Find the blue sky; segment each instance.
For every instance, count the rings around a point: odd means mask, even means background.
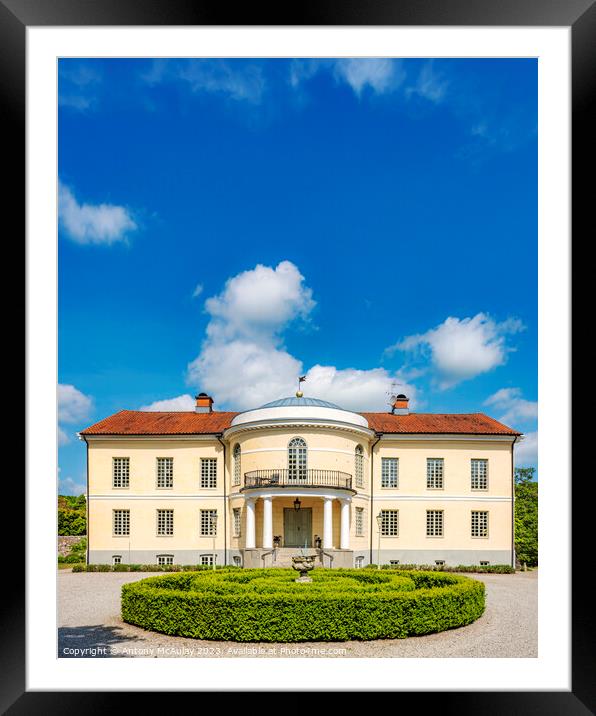
[[[293,392],[298,374],[306,374],[305,392],[357,410],[384,410],[392,387],[411,396],[413,409],[423,412],[485,412],[527,433],[517,456],[518,464],[536,464],[537,362],[537,67],[534,59],[450,60],[183,60],[78,59],[59,62],[59,440],[60,492],[76,494],[85,488],[85,451],[75,432],[120,409],[188,409],[198,389],[214,395],[216,409],[244,409]]]

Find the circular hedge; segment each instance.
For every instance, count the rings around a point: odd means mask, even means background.
[[[484,611],[484,584],[468,577],[438,572],[404,571],[381,572],[372,570],[316,569],[310,573],[312,583],[295,583],[297,572],[291,569],[251,569],[235,571],[223,569],[219,571],[178,573],[148,578],[122,586],[121,614],[124,621],[153,631],[207,640],[224,640],[240,642],[285,642],[365,640],[427,634],[465,625],[477,619]]]

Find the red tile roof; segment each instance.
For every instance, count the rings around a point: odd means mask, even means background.
[[[446,414],[412,413],[405,415],[400,415],[388,413],[361,413],[368,421],[370,428],[378,432],[387,433],[430,434],[486,434],[509,435],[520,435],[522,434],[509,427],[482,413],[464,414]]]
[[[174,435],[211,434],[220,433],[230,426],[232,419],[239,413],[233,412],[215,412],[207,413],[185,412],[156,412],[123,410],[81,431],[81,435]],[[389,413],[368,413],[361,413],[368,421],[370,428],[378,432],[386,433],[419,434],[473,434],[520,435],[520,433],[481,413],[469,414],[437,414],[411,413],[407,415],[397,415]]]
[[[220,433],[229,427],[236,412],[216,412],[206,413],[186,412],[163,412],[123,410],[81,431],[81,435],[164,435],[187,434],[209,434]]]

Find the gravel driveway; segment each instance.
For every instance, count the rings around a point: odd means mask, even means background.
[[[486,583],[486,613],[471,625],[440,633],[403,639],[355,642],[280,644],[216,642],[169,636],[147,631],[125,623],[120,618],[120,589],[122,584],[153,575],[142,573],[77,573],[58,571],[58,657],[67,657],[241,657],[368,657],[537,657],[537,597],[538,571],[506,575],[486,574],[469,575]]]

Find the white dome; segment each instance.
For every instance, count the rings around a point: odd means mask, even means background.
[[[292,423],[335,424],[363,428],[368,428],[368,422],[363,416],[355,412],[345,410],[333,403],[315,398],[299,397],[287,397],[266,404],[260,407],[243,412],[234,417],[231,423],[231,428],[258,423]]]

